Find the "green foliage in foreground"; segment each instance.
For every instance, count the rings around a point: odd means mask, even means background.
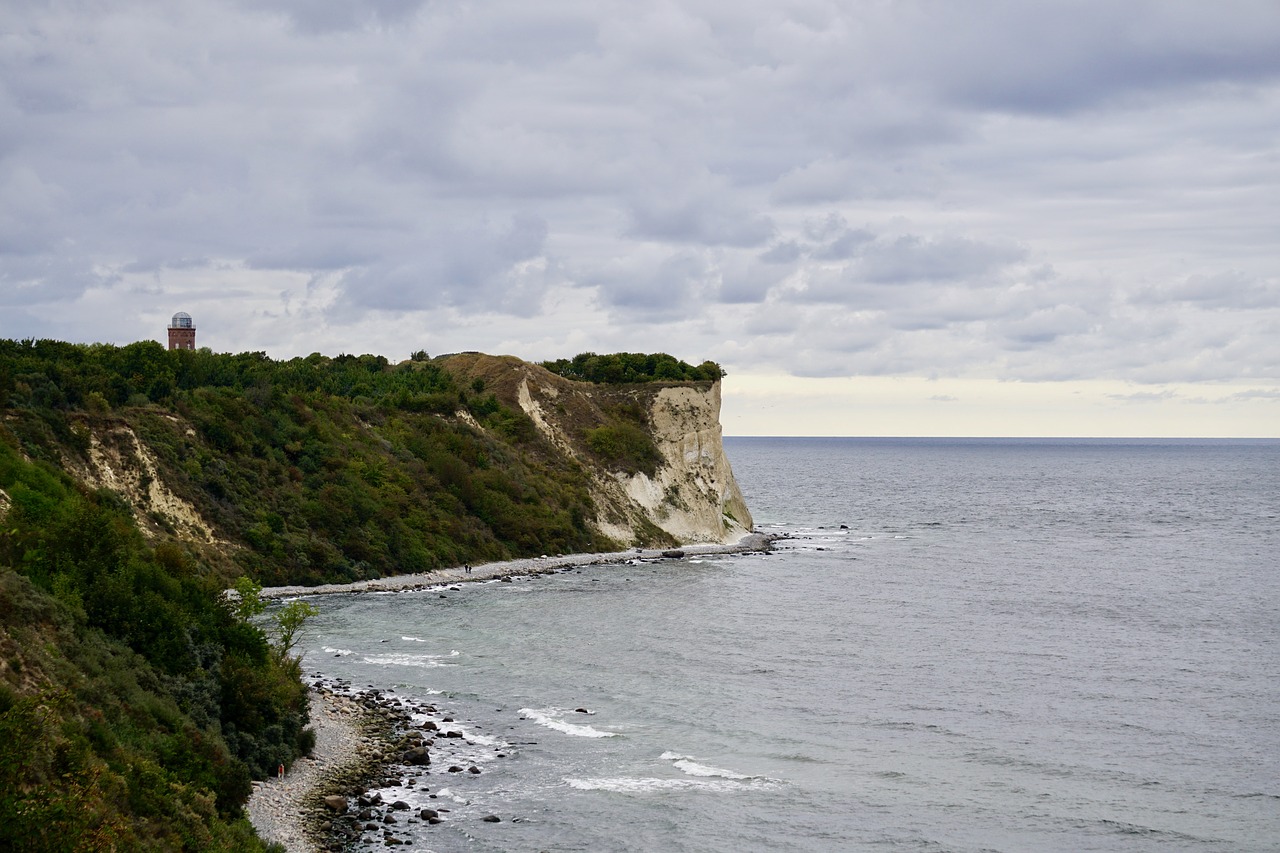
[[[21,459],[12,434],[0,427],[0,488],[7,498],[0,531],[0,825],[0,850],[263,850],[242,814],[252,777],[263,778],[279,763],[289,764],[310,741],[306,729],[307,697],[297,661],[272,649],[261,631],[237,617],[221,598],[222,582],[175,544],[148,545],[114,494],[83,492],[52,466]]]
[[[605,384],[621,384],[660,381],[716,381],[725,375],[720,365],[712,361],[706,361],[696,367],[665,353],[646,354],[631,353],[598,354],[586,351],[572,358],[542,362],[541,366],[552,372],[570,379]]]

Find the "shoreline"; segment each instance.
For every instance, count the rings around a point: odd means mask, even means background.
[[[441,816],[396,811],[396,804],[366,801],[369,787],[412,786],[431,771],[406,760],[409,750],[420,747],[442,747],[465,734],[448,718],[430,704],[408,706],[392,692],[378,689],[354,690],[346,683],[315,674],[309,676],[311,697],[309,726],[317,733],[312,757],[299,757],[282,779],[257,780],[244,810],[261,839],[282,844],[288,853],[317,853],[354,844],[393,845],[407,843],[387,832],[382,839],[363,837],[370,823],[359,823],[359,816],[387,818],[398,813],[411,824],[440,822]],[[261,596],[276,599],[316,595],[422,590],[449,584],[509,579],[516,576],[547,574],[576,567],[674,559],[690,556],[770,551],[775,537],[755,532],[732,544],[695,544],[673,548],[515,559],[474,566],[468,572],[465,566],[352,583],[264,588]],[[415,724],[413,714],[422,715],[427,722]],[[401,769],[400,779],[391,771]]]
[[[368,778],[376,769],[372,714],[358,702],[327,689],[311,686],[309,727],[317,734],[312,756],[298,758],[283,777],[253,782],[253,791],[245,806],[246,815],[264,842],[281,844],[288,853],[313,853],[323,849],[318,823],[310,819],[316,803],[321,802],[326,792],[344,778]]]
[[[759,533],[752,533],[731,544],[697,543],[670,548],[636,548],[629,551],[532,557],[493,562],[469,567],[459,566],[423,572],[338,584],[323,584],[312,587],[297,585],[264,588],[259,592],[262,598],[275,599],[322,595],[374,592],[394,592],[428,589],[439,585],[499,579],[517,576],[548,574],[565,569],[584,566],[620,564],[635,560],[647,561],[713,554],[751,553],[770,550],[774,537]]]

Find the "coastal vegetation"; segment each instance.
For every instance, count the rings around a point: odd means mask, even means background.
[[[707,360],[696,367],[665,353],[644,354],[640,353],[618,353],[601,355],[593,352],[583,352],[571,358],[540,362],[541,366],[552,372],[570,379],[605,384],[619,384],[661,381],[713,381],[721,379],[725,374],[719,364]]]
[[[297,659],[273,649],[264,632],[226,607],[218,575],[175,542],[147,543],[117,496],[105,490],[86,492],[49,463],[27,460],[11,442],[0,442],[0,484],[6,504],[0,536],[0,748],[0,850],[208,849],[255,850],[263,848],[241,813],[253,778],[261,778],[308,750],[307,696]]]
[[[262,850],[242,811],[251,783],[306,754],[313,742],[296,646],[311,607],[300,601],[265,615],[256,591],[266,585],[342,582],[543,553],[612,550],[618,545],[598,532],[587,464],[622,473],[652,473],[662,461],[633,391],[571,402],[572,438],[584,462],[550,443],[518,403],[508,362],[476,354],[457,362],[419,352],[400,365],[372,355],[311,356],[280,361],[259,353],[220,354],[205,350],[167,350],[152,341],[120,346],[0,340],[0,744],[0,849],[51,850],[116,849]],[[667,356],[582,354],[553,372],[594,383],[708,382],[723,374],[713,362],[694,367]]]

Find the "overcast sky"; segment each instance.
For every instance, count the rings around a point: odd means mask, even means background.
[[[586,351],[656,351],[724,364],[727,434],[970,435],[1280,435],[1280,4],[1277,0],[1044,2],[1037,0],[704,0],[700,2],[343,0],[5,1],[0,8],[0,337],[120,342],[158,338],[176,310],[194,316],[199,346],[274,355],[483,351],[540,360]]]

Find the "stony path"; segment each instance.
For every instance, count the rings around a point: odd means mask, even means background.
[[[442,584],[488,580],[519,575],[547,573],[578,566],[622,563],[632,560],[647,560],[660,559],[669,554],[699,555],[737,553],[768,550],[772,538],[763,534],[750,534],[733,545],[693,544],[671,549],[636,549],[620,552],[560,555],[495,562],[473,566],[469,571],[461,566],[424,573],[403,575],[343,584],[329,584],[309,587],[293,586],[264,588],[261,592],[263,598],[283,598],[304,595],[342,594],[357,592],[378,592],[420,589]]]
[[[358,723],[362,710],[355,702],[339,696],[313,693],[311,701],[311,725],[317,736],[312,758],[300,758],[284,778],[254,783],[254,791],[247,805],[250,820],[265,841],[282,843],[290,853],[315,853],[316,847],[304,836],[301,818],[303,802],[323,773],[350,760],[362,737]]]

